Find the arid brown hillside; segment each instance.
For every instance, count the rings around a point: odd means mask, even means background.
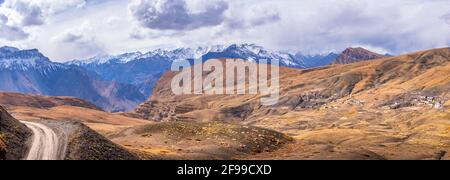
[[[303,70],[282,68],[280,73],[281,99],[277,105],[268,107],[259,105],[259,95],[192,95],[176,96],[171,93],[170,82],[175,73],[171,72],[165,74],[156,87],[152,98],[134,111],[147,118],[162,121],[189,121],[200,122],[223,121],[256,126],[277,130],[295,137],[296,142],[277,151],[253,157],[257,159],[273,158],[286,159],[447,159],[450,151],[450,97],[448,93],[450,88],[450,48],[443,48],[403,55],[344,65],[336,65],[315,69]]]
[[[0,104],[7,107],[12,106],[19,106],[37,108],[51,108],[65,105],[85,108],[97,110],[101,110],[101,109],[90,103],[84,100],[72,97],[54,97],[35,95],[28,94],[12,93],[8,93],[0,92]]]
[[[156,123],[149,125],[139,126],[127,129],[110,137],[113,141],[126,147],[140,155],[144,159],[203,159],[207,160],[216,159],[232,159],[240,156],[244,156],[264,152],[270,152],[275,150],[292,141],[292,138],[276,131],[249,126],[245,126],[234,124],[229,124],[217,122],[204,123],[186,122],[167,122],[165,123]]]
[[[64,129],[65,133],[68,134],[67,141],[68,142],[65,156],[65,160],[137,160],[138,158],[136,155],[128,151],[124,148],[111,142],[111,141],[85,125],[79,122],[69,121],[49,121],[48,123],[56,127],[56,129]]]
[[[28,139],[32,134],[30,130],[26,126],[22,124],[17,120],[12,117],[4,108],[0,106],[0,160],[17,160],[22,159],[25,155],[27,151],[27,143]]]
[[[71,97],[53,97],[14,93],[0,93],[0,105],[8,107],[8,111],[17,119],[30,121],[49,120],[69,120],[81,122],[104,135],[115,131],[134,126],[148,124],[151,122],[140,119],[129,117],[119,114],[105,112],[90,103],[80,99]]]
[[[349,64],[357,62],[365,61],[382,58],[386,56],[369,51],[363,48],[349,48],[344,51],[343,51],[341,55],[337,57],[337,59],[332,63],[335,64]]]

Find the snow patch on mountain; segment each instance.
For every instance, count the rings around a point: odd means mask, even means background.
[[[68,64],[81,66],[90,65],[98,65],[110,63],[127,63],[134,60],[151,59],[165,59],[168,61],[184,60],[204,58],[208,59],[207,53],[213,53],[220,54],[217,56],[224,58],[239,58],[247,60],[260,60],[264,59],[269,60],[278,59],[283,65],[290,66],[302,66],[295,60],[295,56],[289,53],[283,52],[275,52],[269,51],[260,46],[253,44],[242,44],[240,45],[234,44],[229,46],[218,45],[214,46],[191,48],[180,48],[171,50],[163,49],[158,49],[150,51],[144,54],[138,53],[129,53],[115,56],[111,55],[96,57],[85,60],[76,60],[65,63]]]
[[[119,63],[126,63],[130,61],[132,61],[143,55],[141,52],[135,52],[131,53],[126,53],[115,56],[111,55],[106,55],[98,56],[84,60],[75,60],[67,62],[66,64],[71,65],[84,66],[82,65],[96,64],[100,65],[101,64],[105,64],[114,62]]]
[[[63,67],[63,65],[56,63],[51,62],[49,59],[42,54],[36,49],[24,50],[20,50],[13,47],[9,47],[5,46],[0,48],[0,69],[5,70],[20,70],[25,71],[30,69],[34,69],[41,70],[44,72],[60,67]]]

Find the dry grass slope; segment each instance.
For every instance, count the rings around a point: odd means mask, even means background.
[[[161,121],[211,122],[222,121],[271,129],[287,134],[295,138],[295,142],[276,151],[254,156],[246,156],[242,158],[261,159],[420,159],[446,159],[450,150],[450,97],[448,93],[450,89],[450,47],[412,53],[395,57],[386,57],[374,60],[344,65],[334,65],[320,68],[304,70],[280,68],[281,99],[277,105],[268,107],[260,106],[258,95],[186,95],[178,96],[171,94],[170,81],[176,73],[172,72],[166,73],[155,88],[153,97],[134,111],[141,116]]]
[[[68,146],[65,159],[68,160],[136,160],[139,158],[120,146],[115,144],[106,138],[97,133],[86,126],[78,122],[72,122],[70,126],[72,126],[71,130],[72,132],[68,140]],[[68,124],[66,122],[66,129]]]
[[[124,116],[123,114],[105,112],[85,101],[80,99],[69,97],[53,97],[13,93],[0,93],[0,104],[7,107],[9,112],[14,115],[16,119],[29,121],[52,120],[60,121],[61,120],[69,120],[81,122],[104,135],[118,131],[129,127],[151,123],[151,122],[136,118]]]
[[[167,122],[131,128],[111,137],[114,142],[121,144],[138,153],[145,159],[231,159],[237,156],[273,151],[279,148],[283,145],[291,142],[292,138],[280,133],[271,130],[253,127],[221,123],[217,122],[203,123],[181,122]]]

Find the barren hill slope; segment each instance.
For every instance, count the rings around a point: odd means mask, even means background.
[[[138,157],[120,146],[115,144],[106,138],[79,122],[63,120],[38,120],[34,122],[50,128],[55,132],[61,141],[57,145],[63,147],[61,150],[64,159],[75,160],[134,160]],[[25,158],[29,152],[31,146],[37,139],[31,137],[35,136],[29,128],[14,118],[4,109],[0,105],[0,160],[20,160]]]
[[[0,93],[0,105],[7,107],[9,112],[17,119],[30,121],[49,120],[69,120],[81,122],[99,132],[103,134],[107,134],[121,129],[139,125],[149,124],[151,122],[143,120],[124,116],[120,114],[104,112],[93,104],[77,98],[69,97],[53,97],[15,93]]]
[[[126,147],[140,155],[144,159],[203,159],[207,160],[218,159],[232,159],[241,156],[246,156],[263,152],[270,152],[292,142],[292,138],[276,131],[249,126],[216,122],[205,123],[185,122],[166,122],[164,123],[158,123],[130,128],[110,137],[113,141]]]
[[[12,117],[4,108],[0,106],[0,160],[15,160],[22,159],[28,151],[27,144],[28,138],[32,135],[31,131],[26,126],[22,124],[17,120]]]
[[[134,111],[149,119],[164,121],[194,121],[198,122],[225,121],[268,128],[287,133],[297,139],[297,143],[277,152],[271,153],[255,158],[266,158],[283,157],[287,159],[361,159],[365,157],[369,159],[446,159],[450,148],[450,116],[449,112],[450,66],[450,47],[418,52],[395,57],[387,57],[375,60],[344,65],[334,65],[317,69],[301,70],[286,68],[280,68],[281,99],[277,105],[268,107],[259,105],[260,95],[188,95],[176,96],[171,93],[170,82],[176,73],[170,72],[164,75],[156,87],[152,98]]]

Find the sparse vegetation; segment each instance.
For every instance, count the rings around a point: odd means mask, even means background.
[[[157,120],[163,121],[212,122],[210,121],[229,122],[272,129],[292,136],[296,141],[273,152],[254,155],[255,159],[269,159],[278,158],[283,155],[280,159],[437,159],[441,151],[449,152],[450,138],[448,134],[450,123],[448,118],[450,97],[448,93],[450,89],[450,48],[441,48],[393,57],[385,57],[371,61],[342,65],[334,65],[322,68],[303,70],[280,67],[280,79],[281,91],[279,104],[268,107],[259,105],[260,96],[250,95],[209,95],[177,96],[170,93],[170,79],[174,76],[174,72],[167,73],[156,86],[152,106],[145,104],[135,110],[138,114],[151,120],[154,114],[168,114]],[[173,111],[181,104],[194,104],[199,102],[203,104],[187,111]],[[187,134],[191,131],[188,127]]]
[[[270,130],[261,128],[231,124],[216,122],[203,123],[189,122],[165,122],[137,127],[126,130],[112,137],[114,141],[124,144],[131,149],[146,153],[152,152],[148,149],[167,147],[166,148],[170,147],[168,151],[159,153],[166,154],[167,158],[181,157],[186,158],[192,157],[192,153],[197,154],[196,156],[210,157],[214,159],[231,158],[240,154],[250,154],[273,151],[293,141],[292,137]],[[155,144],[137,145],[133,145],[126,143],[126,139],[132,139],[137,138],[142,140],[142,142],[151,142],[155,141]],[[159,155],[154,150],[152,155]],[[175,153],[170,156],[169,152]]]
[[[73,134],[69,137],[69,141],[65,159],[68,160],[137,160],[138,157],[118,145],[117,145],[112,142],[86,126],[80,123],[76,122],[72,122]]]

